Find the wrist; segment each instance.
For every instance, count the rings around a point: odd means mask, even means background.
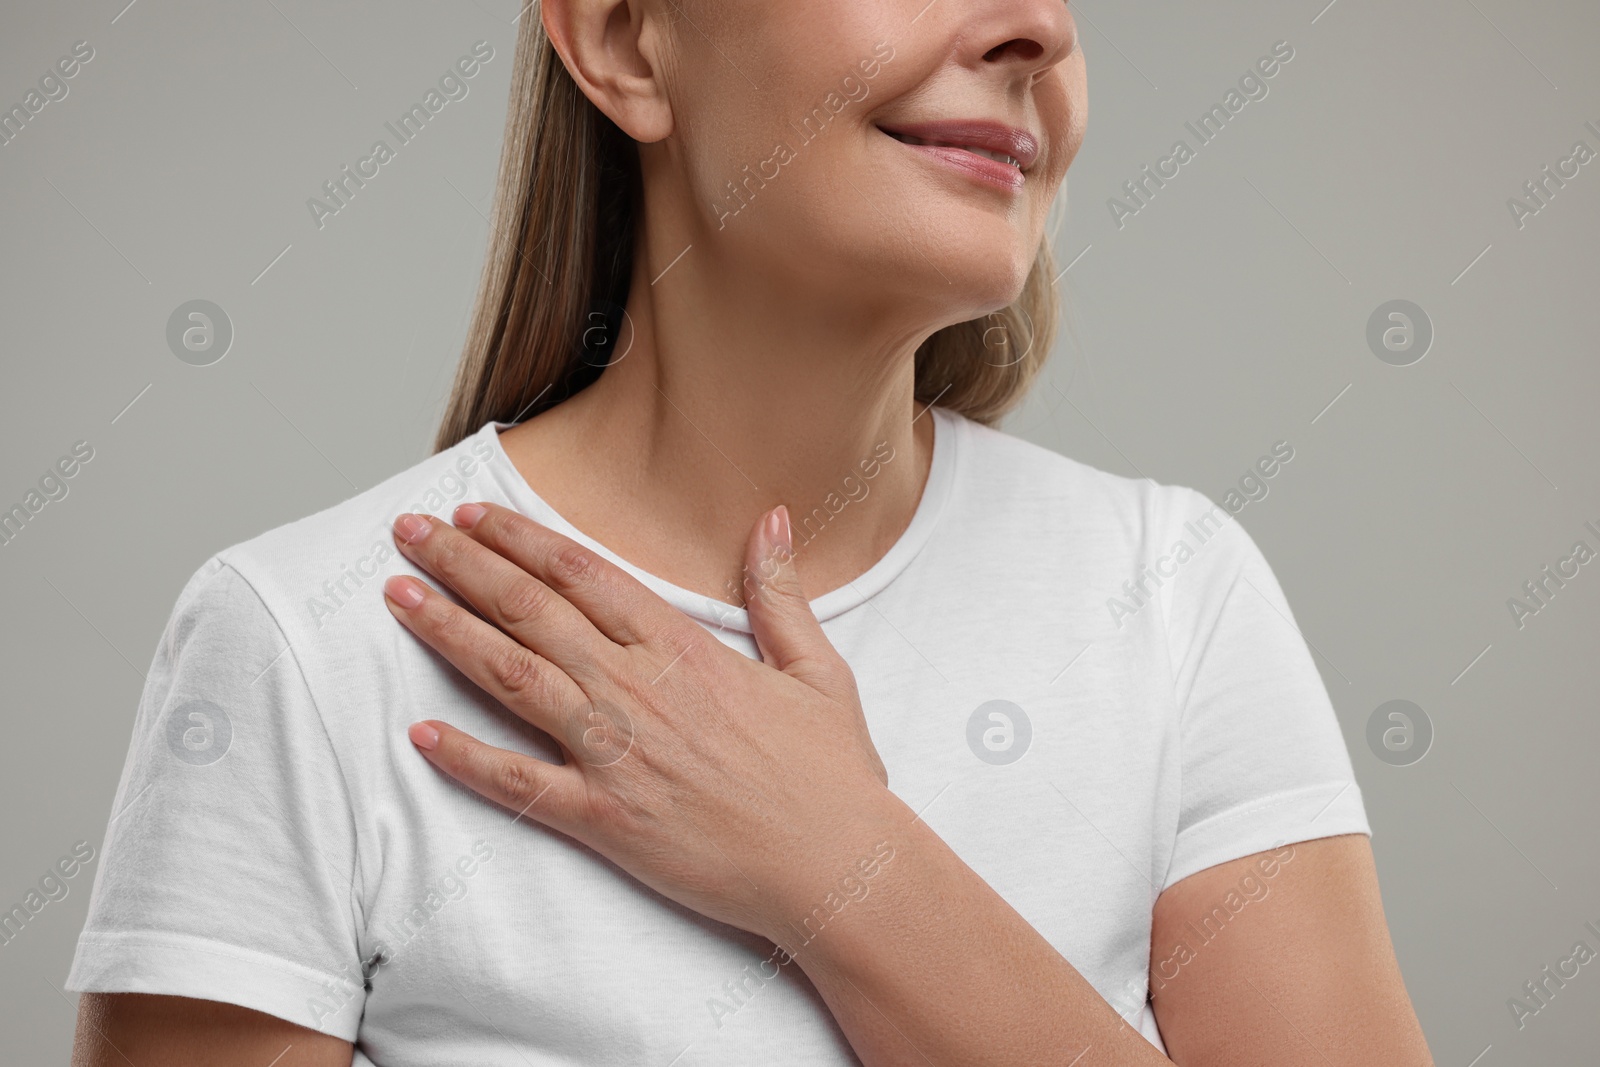
[[[861,912],[866,901],[885,885],[889,873],[923,827],[913,810],[886,788],[866,795],[863,803],[852,804],[849,819],[831,821],[824,833],[824,841],[804,862],[802,875],[788,882],[762,915],[760,933],[800,962],[819,946],[825,930],[837,930],[848,915]]]

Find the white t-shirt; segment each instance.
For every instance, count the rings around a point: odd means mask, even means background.
[[[182,591],[149,671],[68,988],[182,995],[239,1004],[354,1041],[356,1065],[527,1064],[828,1065],[857,1060],[805,975],[763,939],[707,919],[656,894],[587,848],[484,800],[434,769],[407,740],[408,723],[439,717],[490,743],[560,759],[552,742],[498,705],[392,619],[379,590],[389,573],[422,574],[393,549],[389,523],[404,510],[447,517],[461,500],[497,500],[606,555],[735,648],[755,656],[746,614],[627,565],[556,515],[517,473],[490,422],[471,437],[348,501],[225,550],[202,565]],[[1328,695],[1269,566],[1239,523],[1195,490],[1114,476],[937,408],[932,472],[908,530],[869,572],[812,603],[828,637],[851,665],[892,788],[1153,1043],[1161,1041],[1146,1000],[1153,901],[1161,890],[1206,867],[1288,843],[1370,829]],[[840,479],[840,490],[795,520],[798,554],[846,508],[862,507],[885,463],[907,462],[885,445]],[[1154,951],[1169,979],[1189,957],[1161,944]],[[1215,922],[1260,897],[1247,885]]]

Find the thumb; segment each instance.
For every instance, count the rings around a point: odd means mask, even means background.
[[[744,593],[753,633],[765,662],[835,699],[848,695],[852,685],[847,666],[828,641],[801,588],[795,562],[789,513],[781,504],[763,515],[755,525],[747,544],[744,583]]]

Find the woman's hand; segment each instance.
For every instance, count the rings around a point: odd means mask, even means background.
[[[797,581],[786,508],[769,511],[751,532],[745,563],[747,604],[764,663],[741,656],[606,559],[514,512],[493,504],[465,504],[455,511],[456,528],[428,516],[402,515],[394,525],[399,550],[478,610],[476,616],[412,577],[394,576],[383,587],[390,609],[409,629],[519,716],[552,736],[567,754],[564,767],[484,744],[440,721],[413,724],[409,736],[436,766],[484,796],[581,841],[664,895],[715,919],[771,937],[819,901],[887,836],[879,831],[904,807],[886,790],[887,774],[868,734],[852,672],[822,632]]]

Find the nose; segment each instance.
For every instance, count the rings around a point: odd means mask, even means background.
[[[999,65],[1012,68],[1018,76],[1035,76],[1054,67],[1073,53],[1077,44],[1076,24],[1065,0],[981,0],[969,8],[963,35],[971,50],[969,59],[975,65]]]

